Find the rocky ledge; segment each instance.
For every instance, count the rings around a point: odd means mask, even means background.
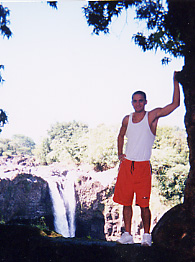
[[[37,228],[21,225],[0,225],[0,261],[13,262],[30,261],[52,262],[54,261],[63,262],[61,261],[72,262],[76,261],[81,262],[102,262],[106,261],[117,262],[129,261],[134,262],[163,262],[167,261],[178,262],[179,260],[173,252],[169,252],[154,246],[150,247],[141,247],[140,244],[128,245],[120,245],[115,242],[109,242],[101,240],[95,240],[72,238],[68,238],[58,237],[54,238],[43,236],[41,231]]]

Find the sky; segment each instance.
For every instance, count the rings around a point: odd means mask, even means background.
[[[110,34],[106,35],[102,34],[99,36],[92,34],[92,28],[88,26],[82,9],[87,3],[83,1],[58,1],[58,10],[53,9],[43,1],[3,1],[2,4],[10,9],[10,27],[13,33],[9,40],[0,36],[0,63],[5,67],[1,74],[6,81],[0,87],[0,107],[8,113],[9,122],[3,128],[0,138],[10,138],[15,134],[20,134],[30,137],[38,144],[47,134],[47,130],[57,122],[81,121],[93,128],[102,123],[109,125],[115,124],[120,127],[123,117],[133,111],[131,104],[131,96],[134,91],[141,90],[146,91],[148,103],[145,110],[150,110],[156,107],[163,107],[171,102],[173,91],[173,72],[181,70],[184,63],[182,58],[173,59],[169,65],[163,66],[160,60],[166,55],[161,52],[144,52],[133,42],[132,37],[136,32],[142,30],[142,24],[133,18],[133,10],[124,11],[118,19],[114,19],[110,27]],[[182,89],[181,91],[181,106],[170,115],[159,120],[159,126],[168,125],[184,128],[184,120],[185,110]]]

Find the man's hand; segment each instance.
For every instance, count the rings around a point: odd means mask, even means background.
[[[118,158],[120,161],[121,163],[126,157],[126,155],[124,154],[120,154],[118,157]]]

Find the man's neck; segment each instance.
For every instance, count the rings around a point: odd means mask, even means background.
[[[140,112],[136,112],[136,110],[133,114],[133,123],[137,123],[141,121],[144,117],[146,113],[146,111],[144,110]]]
[[[136,111],[133,113],[137,116],[144,116],[146,113],[146,111],[144,110],[142,111],[138,112],[140,111]]]

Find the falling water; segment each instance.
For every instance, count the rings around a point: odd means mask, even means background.
[[[57,175],[50,177],[52,178],[47,179],[49,186],[51,198],[53,203],[54,223],[55,231],[59,233],[65,237],[74,237],[75,235],[75,213],[76,203],[75,199],[74,180],[74,175],[72,175],[68,172],[66,175],[62,175],[58,176]]]

